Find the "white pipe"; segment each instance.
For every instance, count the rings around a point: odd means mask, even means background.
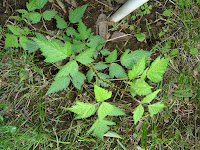
[[[117,10],[117,12],[116,12],[111,16],[110,21],[113,22],[117,22],[119,21],[126,16],[142,5],[148,1],[150,0],[128,0],[124,5]]]

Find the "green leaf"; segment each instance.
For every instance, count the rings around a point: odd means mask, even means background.
[[[110,55],[106,58],[105,59],[106,62],[109,63],[114,62],[117,58],[117,50],[113,50]]]
[[[167,17],[171,17],[172,15],[171,10],[167,9],[162,13],[162,14]]]
[[[66,33],[68,36],[72,36],[73,38],[77,33],[77,31],[72,27],[68,27],[66,31]]]
[[[141,33],[133,35],[136,37],[139,42],[143,42],[145,39],[145,34],[144,33]]]
[[[104,56],[106,56],[110,54],[111,53],[108,49],[104,49],[99,52]]]
[[[106,43],[105,42],[104,38],[103,40],[99,35],[95,36],[91,36],[88,40],[88,43],[86,45],[89,47],[94,47],[99,45],[100,44]]]
[[[103,135],[106,137],[111,137],[118,138],[122,139],[121,136],[116,133],[116,132],[109,131],[105,134]]]
[[[18,48],[18,40],[16,36],[14,35],[13,35],[6,33],[5,36],[6,36],[5,40],[5,44],[4,48],[14,47]]]
[[[145,97],[142,101],[142,103],[150,103],[155,97],[158,93],[159,92],[162,90],[160,89],[158,90],[157,90],[150,94]]]
[[[144,108],[141,104],[137,106],[133,112],[134,123],[136,126],[137,123],[142,117],[144,113]]]
[[[138,63],[136,64],[138,65],[134,65],[132,69],[133,70],[128,71],[128,76],[130,80],[131,80],[136,77],[142,74],[145,68],[145,57],[146,56],[142,57]]]
[[[59,12],[55,11],[51,11],[53,10],[49,11],[47,10],[43,12],[42,15],[44,19],[49,21]]]
[[[57,23],[56,27],[60,29],[64,29],[67,28],[67,24],[64,19],[63,19],[57,15],[56,16],[56,23]]]
[[[42,50],[42,55],[43,55],[47,58],[43,61],[51,63],[57,62],[66,58],[70,55],[71,55],[72,51],[72,47],[71,43],[67,42],[66,42],[63,47],[60,43],[59,43],[56,41],[43,40],[43,39],[32,38],[37,44],[40,48],[41,52]]]
[[[114,76],[117,78],[128,78],[124,69],[123,68],[123,67],[116,63],[112,63],[109,68],[109,74],[111,78],[114,78]]]
[[[113,105],[111,106],[113,107],[112,112],[111,110],[108,114],[108,116],[115,116],[126,115],[124,111],[123,111],[119,108]]]
[[[168,63],[171,58],[163,59],[165,58],[160,59],[160,55],[151,65],[147,73],[147,78],[151,80],[153,82],[157,83],[161,81],[162,81],[162,75],[164,74],[167,67]]]
[[[26,6],[28,10],[28,11],[32,11],[38,8],[36,6],[35,4],[36,0],[29,0],[29,4],[27,1]]]
[[[37,12],[30,12],[29,15],[30,22],[31,20],[33,24],[38,23],[39,22],[41,18],[41,14]]]
[[[76,74],[72,76],[72,82],[75,87],[80,90],[82,86],[84,83],[84,81],[86,78],[84,74],[80,72],[77,72]]]
[[[94,66],[96,70],[103,70],[109,67],[108,66],[108,65],[104,63],[100,62]]]
[[[100,85],[104,87],[108,87],[108,84],[104,83],[106,82],[100,81],[97,77],[96,81],[98,86],[100,86]],[[106,74],[99,72],[98,74],[100,78],[105,79],[103,80],[110,78],[110,76]]]
[[[39,50],[39,48],[36,42],[32,41],[33,40],[28,40],[28,42],[26,44],[26,51],[27,49],[29,54],[30,53],[35,52],[38,48]]]
[[[177,49],[175,49],[171,51],[170,54],[171,55],[178,55],[179,54],[179,50]]]
[[[27,50],[27,44],[29,40],[26,36],[20,36],[19,41],[19,42],[21,46],[24,50]],[[36,43],[35,42],[35,44],[36,44]]]
[[[165,105],[163,103],[159,102],[158,103],[150,105],[148,105],[149,113],[150,111],[150,116],[153,117],[153,115],[158,113],[161,112],[164,107],[165,109]]]
[[[76,60],[83,64],[87,64],[93,62],[94,61],[91,57],[93,56],[94,52],[96,49],[96,47],[91,47],[93,48],[90,48],[81,53],[77,56],[76,55]]]
[[[80,52],[84,49],[85,45],[83,42],[74,40],[73,39],[73,43],[72,48],[74,53],[76,53]]]
[[[62,76],[64,77],[56,78],[55,79],[53,83],[52,83],[46,94],[46,95],[60,91],[67,88],[70,82],[70,78],[67,76]]]
[[[36,8],[38,9],[42,9],[47,2],[49,0],[36,0],[35,3]]]
[[[8,30],[12,30],[10,31],[15,35],[19,35],[24,34],[24,30],[18,27],[10,25],[5,25],[10,29]]]
[[[112,92],[104,89],[96,85],[94,85],[95,98],[96,98],[98,102],[106,100],[110,98],[111,98],[112,94]]]
[[[110,104],[106,102],[103,102],[100,106],[98,110],[98,117],[99,119],[103,119],[113,110],[113,106]]]
[[[129,54],[128,55],[129,51],[130,50],[126,50],[123,54],[120,59],[122,65],[126,67],[127,69],[131,70],[133,68],[134,64],[138,62],[143,56],[149,57],[151,54],[151,52],[146,51],[142,50],[138,50],[134,51]]]
[[[92,131],[93,133],[93,135],[98,137],[102,139],[103,139],[104,134],[110,129],[108,126],[109,125],[115,125],[115,123],[110,121],[99,119],[97,119],[92,126],[88,131],[87,134],[91,133]]]
[[[87,7],[87,5],[82,5],[84,6],[79,7],[74,10],[70,10],[69,15],[69,19],[71,23],[77,23],[81,21],[81,17],[82,18],[85,11]]]
[[[71,60],[71,61],[67,63],[67,64],[63,66],[57,74],[55,78],[59,78],[64,76],[68,76],[70,73],[71,76],[75,76],[78,71],[78,65],[76,61],[75,60]]]
[[[90,27],[88,30],[87,27],[82,23],[84,22],[79,22],[78,29],[79,33],[76,34],[75,37],[80,40],[87,40],[85,39],[89,38],[91,31]]]
[[[92,70],[93,69],[91,69],[87,72],[86,77],[88,80],[88,82],[91,82],[92,78],[93,78],[94,74]]]
[[[65,109],[73,112],[77,114],[79,118],[77,119],[87,118],[94,114],[96,112],[97,106],[96,106],[93,104],[81,102],[76,102],[77,105],[76,105],[71,108],[67,108]]]
[[[190,48],[190,54],[194,55],[198,53],[198,49],[196,48]]]

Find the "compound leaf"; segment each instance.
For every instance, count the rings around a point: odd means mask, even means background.
[[[72,82],[75,87],[80,90],[82,86],[84,83],[84,81],[86,78],[84,74],[80,72],[76,72],[76,74],[72,76]]]
[[[167,67],[168,63],[171,58],[163,59],[165,58],[160,59],[160,55],[151,65],[147,73],[147,78],[151,80],[153,82],[157,83],[161,81],[162,81],[162,75],[164,74]]]
[[[113,92],[104,89],[96,85],[94,85],[94,88],[95,96],[98,102],[109,99],[110,97],[111,99],[112,93]]]
[[[41,18],[41,14],[37,12],[30,12],[29,15],[30,22],[31,20],[33,24],[38,23],[39,22]]]
[[[103,102],[100,106],[98,110],[98,115],[99,119],[103,119],[105,117],[113,110],[113,106],[110,104],[106,102]]]
[[[80,19],[82,18],[85,11],[87,7],[87,5],[82,5],[84,6],[79,7],[74,10],[70,10],[69,15],[69,19],[71,23],[77,23],[82,20]]]
[[[100,44],[105,43],[105,40],[103,39],[98,35],[96,36],[92,36],[87,40],[89,41],[86,45],[89,47],[94,47],[99,45]]]
[[[165,109],[165,105],[163,103],[159,102],[158,103],[150,105],[148,105],[149,113],[150,111],[150,116],[153,117],[153,115],[158,113],[161,112],[164,107]]]
[[[96,111],[97,107],[93,104],[81,102],[76,102],[77,105],[76,105],[71,108],[62,108],[70,111],[71,111],[77,114],[78,115],[77,119],[87,118],[94,114]]]
[[[42,52],[42,56],[43,55],[47,58],[43,61],[51,63],[57,62],[64,59],[70,55],[71,55],[72,51],[72,47],[71,43],[67,42],[66,42],[63,47],[59,42],[55,41],[44,40],[42,39],[32,38],[37,44],[40,48]]]
[[[158,92],[162,90],[160,89],[158,90],[157,90],[150,94],[145,97],[142,101],[144,103],[150,103],[155,97],[158,93]]]
[[[134,65],[132,69],[133,70],[128,71],[128,76],[130,80],[131,80],[136,77],[142,74],[145,68],[145,56],[141,58],[137,64],[138,65]]]
[[[59,12],[55,11],[50,10],[52,11],[45,10],[47,11],[44,11],[42,15],[44,19],[49,21]]]
[[[76,34],[75,37],[80,40],[87,40],[85,39],[89,38],[91,31],[90,27],[88,30],[87,27],[82,23],[84,22],[79,22],[78,29],[79,33]]]
[[[107,58],[105,58],[105,61],[108,63],[114,62],[117,58],[117,50],[113,50]]]
[[[87,134],[91,133],[93,130],[93,135],[98,137],[102,139],[103,139],[104,134],[110,129],[108,126],[109,125],[115,125],[115,123],[110,121],[99,119],[97,119],[92,126],[88,131]]]
[[[133,112],[134,124],[136,125],[139,120],[140,120],[143,115],[144,111],[144,108],[141,104],[137,106]]]
[[[63,19],[57,15],[56,16],[56,23],[57,23],[56,27],[60,29],[64,29],[67,28],[67,24],[64,19]]]
[[[62,76],[64,77],[56,78],[55,79],[53,83],[52,83],[46,94],[47,95],[51,93],[54,93],[62,90],[67,88],[70,82],[70,78],[67,76]]]
[[[96,49],[96,47],[91,47],[93,48],[90,48],[81,53],[77,56],[76,55],[76,60],[83,64],[87,64],[93,62],[94,61],[91,57],[93,56],[94,52]]]
[[[128,78],[124,69],[123,68],[123,67],[116,63],[112,63],[109,68],[109,74],[111,78],[114,78],[114,76],[117,78]]]

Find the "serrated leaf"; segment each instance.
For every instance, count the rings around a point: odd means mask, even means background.
[[[106,43],[105,42],[104,38],[103,40],[99,35],[95,36],[91,36],[88,40],[88,43],[86,45],[89,47],[94,47],[99,45],[100,44]]]
[[[98,102],[106,100],[110,98],[111,98],[112,94],[112,92],[104,89],[96,85],[94,85],[94,87],[95,97]]]
[[[158,93],[159,92],[162,90],[160,89],[158,90],[157,90],[150,94],[145,97],[142,101],[142,103],[150,103],[155,97]]]
[[[80,90],[82,86],[84,83],[84,81],[86,78],[84,74],[80,72],[76,72],[76,74],[72,76],[72,82],[75,87]]]
[[[109,68],[109,74],[111,78],[114,78],[114,76],[117,78],[128,78],[128,76],[126,74],[125,69],[124,71],[123,67],[116,63],[112,63]]]
[[[109,56],[105,58],[105,61],[108,63],[114,62],[117,58],[117,50],[113,50]]]
[[[56,77],[54,81],[51,85],[46,94],[46,95],[60,91],[67,88],[70,82],[70,78],[68,76],[64,76],[64,77],[57,78]]]
[[[29,15],[30,22],[31,20],[33,24],[38,23],[39,22],[41,18],[41,14],[37,12],[30,12]]]
[[[111,106],[113,107],[112,112],[111,110],[108,114],[108,116],[115,116],[126,115],[124,111],[123,111],[119,108],[113,105]]]
[[[122,139],[121,136],[116,133],[116,132],[109,131],[105,134],[103,135],[106,137],[111,137],[118,138]]]
[[[43,12],[42,15],[44,19],[49,21],[59,12],[55,11],[51,11],[53,10],[49,11],[47,10]]]
[[[104,63],[99,62],[99,63],[94,66],[96,70],[103,70],[109,67],[108,66],[108,65]]]
[[[133,70],[128,71],[128,76],[130,80],[131,80],[136,77],[142,74],[145,68],[145,57],[146,56],[142,57],[138,63],[136,64],[138,65],[134,65],[132,69]]]
[[[67,24],[64,19],[63,19],[57,15],[56,16],[56,23],[57,23],[56,27],[60,29],[64,29],[67,28]]]
[[[65,109],[71,111],[75,113],[79,116],[80,116],[80,119],[85,118],[87,118],[94,114],[96,111],[97,107],[93,104],[81,102],[76,102],[77,105],[76,105],[71,108],[67,108]]]
[[[92,70],[93,69],[91,69],[87,72],[86,77],[89,83],[90,81],[91,83],[92,77],[93,79],[94,74]]]
[[[103,102],[100,106],[98,110],[98,117],[99,119],[103,119],[113,110],[113,106],[110,104],[106,102]]]
[[[29,54],[30,53],[35,52],[38,48],[39,50],[39,48],[35,41],[29,40],[28,41],[26,44],[26,51],[27,49]]]
[[[91,57],[93,56],[94,52],[96,49],[96,47],[91,47],[93,48],[90,48],[81,53],[77,56],[76,55],[76,60],[83,64],[87,64],[93,62],[94,61]]]
[[[103,139],[104,134],[110,129],[108,126],[109,125],[115,125],[115,123],[110,121],[105,120],[97,119],[92,126],[88,131],[87,134],[91,133],[92,131],[93,133],[93,135],[98,137],[102,139]]]
[[[73,39],[73,43],[72,48],[74,53],[76,53],[80,52],[84,49],[85,45],[83,42],[74,40]]]
[[[104,83],[106,82],[100,81],[97,77],[96,81],[98,86],[100,86],[100,85],[104,87],[108,87],[108,84]],[[110,76],[106,74],[99,72],[98,74],[100,78],[105,79],[103,80],[110,78]]]
[[[77,31],[72,27],[68,27],[66,31],[66,33],[68,36],[72,36],[72,37],[76,35],[77,33]]]
[[[165,109],[165,105],[163,103],[159,102],[158,103],[150,105],[148,105],[149,113],[150,111],[150,116],[153,117],[153,115],[158,113],[161,112],[164,107]]]
[[[35,4],[36,0],[28,0],[30,1],[26,3],[26,8],[27,6],[28,11],[32,11],[38,8],[36,6]]]
[[[146,51],[142,50],[138,50],[134,51],[129,54],[128,55],[129,51],[130,50],[126,50],[123,54],[120,59],[122,65],[126,67],[127,69],[131,70],[133,68],[134,64],[138,62],[143,56],[146,56],[147,57],[151,55],[151,52]]]
[[[71,23],[77,23],[82,20],[80,19],[82,18],[85,11],[87,7],[87,5],[82,5],[84,6],[79,7],[74,10],[70,10],[69,15],[69,19]]]
[[[141,104],[137,106],[133,112],[134,123],[136,126],[137,123],[142,117],[144,113],[144,108]]]
[[[35,3],[37,9],[42,9],[47,2],[49,0],[36,0]]]
[[[78,71],[78,65],[76,61],[75,60],[71,60],[71,61],[67,63],[67,64],[63,66],[57,74],[55,78],[59,78],[64,76],[68,76],[70,73],[71,76],[75,76]]]
[[[57,62],[66,58],[70,55],[71,55],[72,51],[72,47],[71,43],[67,42],[63,46],[56,41],[50,41],[42,39],[32,38],[37,44],[40,48],[41,52],[42,50],[42,55],[43,55],[47,58],[43,61],[51,63]]]
[[[5,34],[6,38],[5,39],[5,44],[4,48],[14,47],[18,48],[18,40],[16,36],[15,35],[7,34],[9,33]]]
[[[147,78],[151,80],[153,82],[157,83],[161,81],[162,81],[162,77],[165,72],[166,69],[168,65],[168,63],[171,58],[163,59],[165,58],[160,59],[160,55],[151,65],[147,73]]]
[[[104,56],[106,56],[110,54],[111,53],[108,49],[104,49],[99,52]]]
[[[19,41],[19,42],[21,46],[24,50],[27,50],[27,44],[29,40],[26,36],[20,36]]]
[[[19,35],[24,34],[24,30],[18,27],[10,25],[6,25],[9,29],[14,35]]]
[[[75,37],[80,40],[87,40],[85,39],[89,38],[91,31],[90,27],[88,30],[87,27],[82,23],[84,22],[79,22],[78,29],[79,34],[78,32],[75,36]]]

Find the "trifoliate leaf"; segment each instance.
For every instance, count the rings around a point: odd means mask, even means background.
[[[79,22],[78,29],[79,34],[78,32],[75,36],[75,37],[80,40],[87,40],[85,39],[89,38],[91,31],[90,27],[88,30],[87,27],[82,23],[84,22]]]
[[[104,38],[103,40],[99,35],[95,36],[91,36],[88,40],[89,41],[86,45],[89,47],[94,47],[99,45],[100,44],[106,43],[105,42]]]
[[[116,133],[116,132],[109,131],[105,134],[103,135],[106,137],[111,137],[118,138],[122,139],[121,136]]]
[[[104,63],[99,62],[99,63],[94,66],[96,70],[103,70],[109,67],[108,66],[108,65]]]
[[[16,36],[11,34],[6,33],[5,36],[6,36],[5,40],[5,44],[4,48],[14,47],[18,48],[18,40]]]
[[[64,77],[56,78],[55,79],[53,83],[52,83],[46,94],[46,95],[60,91],[67,88],[70,82],[70,78],[67,76],[62,76]]]
[[[149,113],[150,111],[150,116],[153,117],[153,115],[158,113],[161,112],[164,107],[165,109],[165,105],[163,103],[159,102],[158,103],[150,105],[148,105]]]
[[[145,39],[145,34],[144,33],[141,33],[134,35],[137,39],[139,42],[143,42]]]
[[[110,129],[108,126],[109,125],[115,125],[115,123],[110,121],[99,119],[97,119],[92,126],[88,131],[87,134],[91,133],[93,130],[93,135],[98,137],[102,139],[103,139],[104,134]]]
[[[100,85],[104,87],[108,87],[108,84],[104,83],[106,82],[100,81],[97,77],[97,80],[96,81],[98,86],[100,86]],[[110,76],[106,74],[99,72],[98,74],[100,78],[105,79],[103,80],[110,78]]]
[[[162,91],[160,90],[161,89],[157,90],[150,94],[145,97],[142,101],[142,103],[149,103],[155,98],[159,91]]]
[[[92,70],[93,69],[91,69],[87,72],[86,77],[89,83],[90,81],[91,83],[92,77],[93,79],[94,74]]]
[[[37,12],[30,12],[29,15],[30,22],[31,20],[33,24],[38,23],[39,22],[41,18],[41,14]]]
[[[113,50],[110,55],[106,58],[105,59],[106,62],[109,63],[114,62],[117,58],[117,50]]]
[[[138,65],[134,65],[132,69],[133,70],[128,71],[128,76],[130,80],[131,80],[136,77],[142,74],[145,68],[145,57],[146,56],[142,57],[138,63],[136,64]]]
[[[77,23],[81,21],[81,17],[82,18],[85,11],[87,7],[87,5],[82,5],[84,6],[79,7],[74,10],[70,10],[69,15],[69,19],[71,23]]]
[[[67,108],[65,109],[71,111],[77,114],[80,118],[80,119],[85,118],[87,118],[94,114],[96,112],[97,106],[96,106],[93,104],[81,102],[76,102],[77,105],[76,105],[71,108]],[[62,108],[64,109],[66,108]]]
[[[113,109],[113,106],[110,104],[106,102],[103,102],[100,106],[98,110],[98,118],[101,119],[105,118]]]
[[[24,30],[18,27],[11,25],[6,25],[9,29],[14,35],[19,35],[24,34]]]
[[[144,112],[144,108],[141,104],[137,106],[133,112],[134,125],[135,124],[136,125],[138,121],[142,118]]]
[[[84,49],[85,45],[83,42],[79,41],[73,40],[73,43],[72,48],[74,53],[78,53],[82,51]]]
[[[111,78],[114,78],[114,76],[117,78],[128,78],[128,76],[126,74],[125,69],[124,71],[123,67],[116,63],[112,63],[109,68],[109,74]]]
[[[49,21],[59,12],[55,11],[51,11],[53,10],[49,11],[47,10],[43,12],[42,15],[44,19]]]
[[[163,59],[165,58],[160,59],[160,55],[151,65],[147,73],[147,78],[151,80],[153,82],[157,83],[161,81],[162,81],[162,77],[165,72],[166,69],[169,61],[170,59],[171,58]]]
[[[57,74],[55,78],[59,78],[64,76],[68,76],[70,73],[71,76],[75,76],[78,71],[78,65],[76,61],[75,60],[71,60],[71,61],[67,63],[67,64],[63,66]]]
[[[138,62],[143,56],[146,56],[147,57],[151,55],[151,52],[146,51],[142,50],[138,50],[134,51],[129,54],[128,55],[129,51],[130,50],[126,50],[123,54],[120,59],[122,65],[126,67],[127,69],[131,70],[133,68],[134,64]]]
[[[109,99],[110,97],[111,99],[112,93],[113,92],[104,89],[96,85],[94,85],[94,87],[95,97],[98,102]]]
[[[60,29],[64,29],[67,28],[67,24],[64,19],[63,19],[57,15],[56,16],[56,23],[57,23],[56,27]]]
[[[37,44],[40,48],[43,53],[42,54],[47,58],[43,61],[51,63],[57,62],[66,58],[70,55],[71,55],[72,51],[72,47],[71,43],[67,42],[63,46],[56,41],[51,41],[45,40],[34,38],[32,38]]]
[[[80,72],[77,72],[76,74],[72,76],[72,82],[75,87],[80,90],[82,86],[84,83],[84,81],[86,78],[84,74]]]
[[[91,57],[93,56],[94,52],[96,49],[96,47],[91,47],[93,48],[90,48],[81,53],[77,56],[76,55],[76,60],[83,64],[87,64],[93,62],[94,61]]]

